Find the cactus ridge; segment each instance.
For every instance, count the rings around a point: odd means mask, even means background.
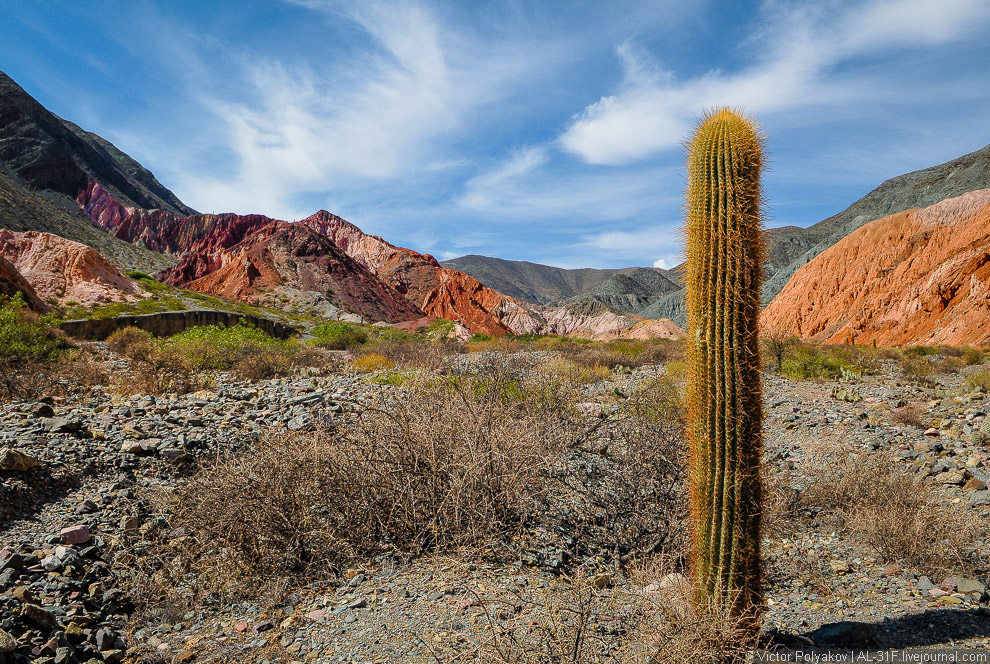
[[[699,586],[699,603],[726,605],[737,616],[757,611],[761,605],[760,574],[760,542],[762,415],[758,329],[762,261],[760,180],[763,140],[755,123],[732,110],[719,108],[702,119],[689,144],[686,236],[688,251],[687,274],[688,331],[691,339],[688,395],[693,533],[692,564]]]

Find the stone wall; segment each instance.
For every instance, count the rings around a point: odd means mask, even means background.
[[[255,316],[207,309],[195,309],[136,315],[127,315],[104,319],[86,319],[63,321],[59,326],[68,335],[76,339],[103,340],[119,329],[131,326],[146,330],[156,336],[170,336],[196,326],[218,325],[228,327],[243,322],[247,323],[276,338],[286,339],[297,333],[295,329],[280,322]]]

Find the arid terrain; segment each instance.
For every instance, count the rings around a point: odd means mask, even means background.
[[[458,344],[407,337],[366,339],[355,325],[348,351],[325,350],[333,341],[306,345],[220,331],[150,350],[143,335],[127,330],[102,343],[84,343],[46,385],[40,376],[4,406],[2,418],[2,649],[7,662],[536,661],[554,651],[570,661],[684,661],[689,652],[728,647],[732,628],[723,617],[693,615],[686,602],[680,343],[665,341],[579,342],[551,338]],[[781,371],[765,373],[764,643],[769,647],[988,647],[987,599],[990,445],[990,370],[982,353],[943,347],[911,352],[787,345]],[[159,381],[164,365],[185,383]]]

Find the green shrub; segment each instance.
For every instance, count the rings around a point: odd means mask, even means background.
[[[456,325],[454,321],[440,318],[433,321],[427,326],[425,331],[427,336],[431,339],[443,340],[448,339],[454,330]]]
[[[314,345],[322,348],[334,350],[342,350],[366,343],[368,339],[366,331],[359,327],[345,323],[328,323],[319,325],[313,328]]]
[[[48,367],[54,364],[68,345],[57,329],[57,320],[53,315],[40,316],[28,309],[22,296],[19,292],[12,298],[4,298],[0,304],[0,393],[6,398],[28,396],[33,389],[42,386],[37,377]]]
[[[784,360],[781,366],[781,375],[792,380],[821,380],[836,379],[842,374],[842,370],[855,373],[861,373],[860,369],[850,358],[842,356],[842,351],[821,346],[801,343],[793,345],[788,355]]]
[[[191,328],[171,337],[166,343],[172,346],[189,361],[193,368],[199,370],[222,370],[231,368],[237,359],[238,354],[249,346],[258,347],[276,345],[281,342],[254,327],[242,324],[229,327],[215,326],[202,326]]]

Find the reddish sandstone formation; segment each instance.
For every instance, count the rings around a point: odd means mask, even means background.
[[[372,320],[405,321],[426,317],[457,320],[473,332],[499,336],[509,333],[565,334],[595,338],[614,338],[640,318],[624,316],[604,307],[593,311],[574,306],[553,308],[525,305],[456,270],[441,266],[432,256],[393,245],[324,210],[294,225],[257,215],[197,215],[180,219],[159,210],[148,211],[121,205],[97,183],[91,183],[77,200],[94,222],[121,238],[157,250],[181,256],[179,263],[158,275],[163,281],[238,300],[265,303],[289,289],[297,293],[323,293],[338,306]]]
[[[476,279],[458,271],[440,266],[433,256],[394,246],[379,237],[363,233],[358,227],[326,211],[321,211],[300,222],[328,237],[335,244],[405,296],[427,315],[460,321],[474,332],[500,336],[514,331],[494,313],[505,301],[514,301],[504,295],[483,285]]]
[[[97,183],[91,183],[77,200],[93,221],[120,238],[159,251],[179,255],[180,262],[157,275],[162,281],[229,298],[255,303],[268,303],[275,292],[318,292],[343,310],[371,320],[399,321],[423,316],[419,309],[320,234],[305,226],[276,220],[260,215],[196,215],[178,218],[160,210],[149,211],[121,205]]]
[[[51,234],[32,231],[17,233],[7,230],[0,230],[0,252],[25,278],[41,299],[90,305],[139,300],[149,295],[132,279],[123,274],[91,247]]]
[[[910,210],[881,218],[863,226],[799,269],[762,315],[762,328],[789,331],[802,337],[829,343],[842,343],[852,336],[857,343],[870,343],[875,338],[882,345],[945,344],[982,346],[990,344],[990,188],[967,193],[922,209]]]
[[[48,312],[51,308],[39,298],[32,287],[27,281],[7,259],[0,256],[0,296],[7,298],[13,298],[19,293],[29,308],[38,312]]]
[[[322,235],[303,225],[273,221],[251,233],[240,243],[218,253],[217,258],[222,267],[186,284],[190,288],[235,300],[264,302],[266,294],[287,289],[320,292],[342,309],[373,320],[404,320],[420,316],[421,312],[392,288],[388,287]]]

